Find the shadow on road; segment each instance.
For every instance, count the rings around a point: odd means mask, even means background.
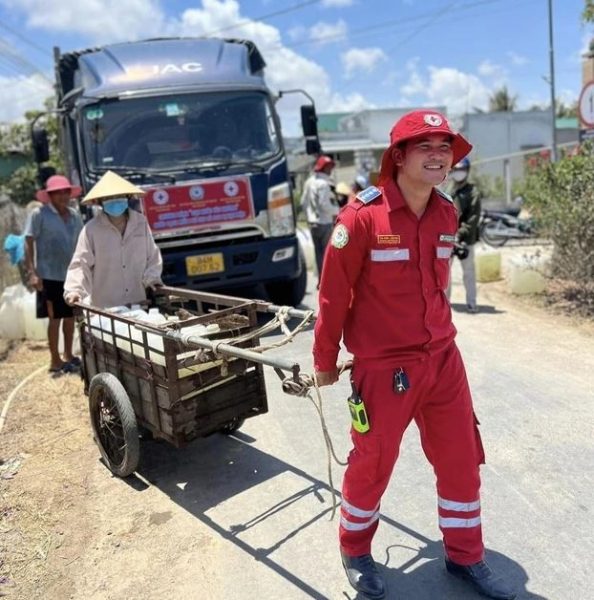
[[[480,305],[480,303],[477,307],[477,314],[504,314],[508,311],[498,309],[494,306],[490,305]],[[468,313],[468,309],[466,304],[458,303],[452,303],[451,307],[454,312]]]
[[[333,556],[321,556],[312,562],[311,582],[305,581],[275,559],[274,552],[287,542],[297,537],[308,528],[330,515],[331,507],[328,497],[329,486],[305,472],[250,445],[255,439],[237,431],[234,436],[216,435],[198,440],[184,449],[178,450],[166,443],[144,442],[139,477],[129,479],[130,486],[142,492],[141,478],[159,489],[214,532],[272,570],[309,597],[321,600],[327,597],[318,590],[313,582],[326,579],[326,572],[335,563],[339,569],[338,547]],[[387,547],[381,556],[378,551],[376,557],[388,585],[395,597],[419,600],[469,600],[477,596],[462,583],[450,577],[445,573],[441,543],[431,540],[384,515],[382,525],[394,528],[395,537],[411,537],[417,540],[414,557],[403,565],[391,566],[391,550],[397,546]],[[259,506],[255,511],[251,505],[248,519],[242,521],[241,513],[236,514],[233,524],[219,522],[207,513],[217,514],[216,506],[282,474],[289,474],[303,480],[303,488],[285,497],[277,496],[272,504]],[[313,510],[298,526],[288,530],[280,530],[268,547],[255,546],[242,539],[242,534],[254,529],[271,517],[291,508],[304,499],[319,504],[319,510]],[[492,566],[512,580],[520,592],[518,598],[547,600],[526,591],[527,574],[519,565],[503,555],[492,552],[488,555]],[[338,591],[333,597],[360,598],[360,596]],[[349,587],[345,579],[343,590]]]

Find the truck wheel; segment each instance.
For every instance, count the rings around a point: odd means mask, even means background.
[[[140,452],[138,426],[133,408],[125,389],[117,378],[109,373],[99,373],[91,380],[89,392],[89,406],[91,422],[95,441],[98,446],[103,459],[112,473],[120,477],[126,477],[135,471],[138,465]]]
[[[239,418],[234,418],[234,419],[220,428],[219,432],[226,435],[229,435],[241,428],[245,421],[245,419]]]
[[[301,267],[300,275],[294,279],[288,281],[276,282],[267,284],[266,289],[270,299],[275,304],[285,306],[285,305],[295,307],[301,304],[306,292],[307,284],[307,269],[305,259],[303,252],[300,247],[299,252],[299,259]]]

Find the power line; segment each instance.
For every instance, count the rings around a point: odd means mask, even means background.
[[[430,11],[406,18],[395,19],[376,23],[350,31],[347,36],[349,40],[367,33],[384,29],[392,29],[402,25],[424,20],[428,18],[433,21],[437,15],[442,15],[444,10],[451,13],[468,10],[483,5],[500,3],[507,0],[477,0],[477,1],[461,4],[457,2],[449,4],[445,8],[438,12]],[[345,34],[329,34],[326,36],[321,36],[312,41],[312,39],[304,40],[290,44],[283,44],[284,47],[291,48],[345,39]]]
[[[48,51],[37,44],[28,38],[18,31],[14,29],[8,25],[4,22],[0,20],[0,27],[1,27],[28,45],[35,49],[41,53],[47,58],[49,53]]]
[[[27,59],[19,52],[11,48],[7,41],[0,37],[0,54],[22,72],[28,75],[32,73],[37,73],[51,84],[52,82],[42,70],[42,69]]]
[[[203,35],[202,37],[210,37],[220,33],[226,31],[247,25],[255,22],[259,22],[281,15],[296,11],[311,5],[319,3],[322,0],[308,0],[293,6],[266,14],[252,19],[248,18],[244,19],[237,23],[210,32]]]

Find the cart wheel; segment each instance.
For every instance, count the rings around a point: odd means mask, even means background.
[[[139,460],[139,437],[136,419],[132,405],[124,388],[118,379],[114,375],[107,373],[101,373],[94,376],[90,383],[89,398],[89,406],[91,422],[95,440],[99,447],[102,456],[111,471],[119,477],[126,477],[136,470]]]
[[[223,426],[219,430],[221,434],[229,435],[241,428],[245,421],[245,419],[239,418],[235,418]]]

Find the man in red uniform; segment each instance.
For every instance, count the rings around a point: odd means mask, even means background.
[[[414,111],[402,117],[391,130],[391,145],[383,157],[378,187],[368,187],[343,209],[338,218],[325,257],[319,297],[319,315],[315,328],[314,361],[318,385],[329,385],[338,380],[336,365],[341,337],[354,357],[353,387],[363,401],[370,429],[365,433],[352,428],[353,446],[343,482],[340,533],[341,558],[350,583],[356,590],[373,599],[385,598],[385,586],[370,553],[372,539],[379,522],[381,496],[387,487],[405,429],[414,418],[419,428],[423,449],[437,476],[439,526],[443,534],[447,571],[472,583],[482,595],[497,599],[512,599],[516,596],[485,562],[481,528],[479,489],[479,465],[485,461],[463,362],[454,341],[455,332],[445,291],[448,285],[449,264],[458,225],[456,210],[451,199],[434,188],[444,180],[452,166],[469,153],[472,147],[460,134],[453,132],[444,116],[434,111]]]

